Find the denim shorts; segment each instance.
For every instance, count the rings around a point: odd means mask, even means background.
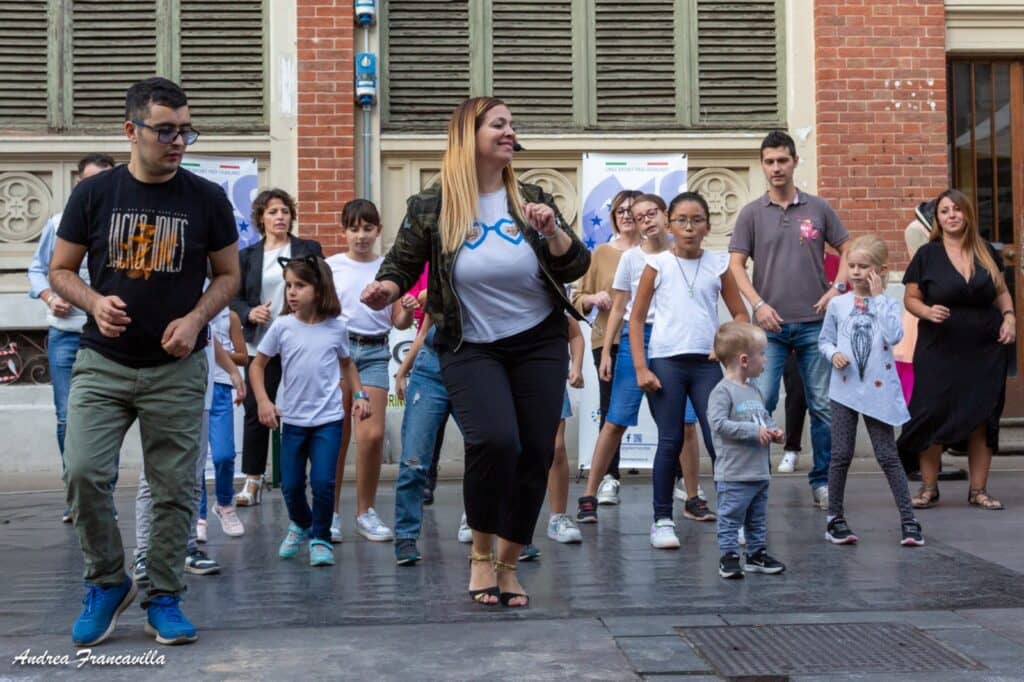
[[[561,419],[567,419],[573,416],[569,397],[567,389],[564,394],[562,408]]]
[[[628,337],[628,321],[624,325],[617,356],[613,360],[615,364],[612,383],[609,409],[605,419],[619,426],[637,426],[639,410],[644,395],[637,383]],[[698,421],[696,413],[689,399],[686,400],[684,424],[694,424]],[[648,324],[644,328],[644,349],[646,355],[652,329],[652,325]]]
[[[349,349],[351,357],[356,366],[363,387],[374,387],[388,390],[390,386],[388,369],[390,357],[390,349],[387,343],[367,345],[350,342]]]

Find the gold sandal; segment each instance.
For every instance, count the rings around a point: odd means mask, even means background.
[[[521,608],[525,607],[529,605],[529,596],[524,593],[500,592],[499,599],[501,604],[506,607]],[[513,572],[517,572],[517,565],[499,560],[494,561],[495,570],[501,570]],[[511,605],[511,599],[522,598],[526,599],[526,604]]]
[[[499,597],[500,591],[497,585],[475,590],[468,590],[471,599],[476,603],[489,606],[496,605],[497,602],[484,601],[484,598],[490,596]],[[471,550],[468,558],[471,563],[494,563],[494,553],[481,554]]]
[[[917,493],[912,499],[912,506],[917,509],[925,509],[933,507],[937,504],[940,498],[940,494],[937,484],[922,484]]]
[[[976,506],[986,510],[1003,510],[1004,506],[1000,501],[988,494],[985,488],[979,489],[970,489],[968,499],[969,505]]]

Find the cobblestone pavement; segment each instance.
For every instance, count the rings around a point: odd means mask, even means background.
[[[184,610],[200,630],[199,642],[185,647],[159,647],[142,631],[143,613],[136,605],[127,611],[113,637],[91,653],[164,656],[163,666],[103,667],[94,663],[75,670],[78,655],[68,636],[82,599],[81,556],[72,528],[59,522],[63,494],[55,492],[0,494],[0,677],[49,679],[65,675],[120,678],[385,679],[633,679],[650,676],[719,679],[748,667],[747,674],[813,679],[820,676],[866,679],[1024,679],[1024,472],[995,471],[989,488],[1007,504],[1007,512],[986,512],[966,506],[967,483],[943,483],[941,506],[919,513],[928,545],[915,550],[899,547],[899,519],[883,477],[875,472],[850,475],[846,515],[862,541],[855,547],[835,547],[824,542],[824,513],[813,509],[805,476],[776,477],[770,494],[769,549],[789,567],[781,576],[750,575],[740,582],[719,579],[714,524],[685,521],[676,506],[680,551],[650,549],[650,487],[647,477],[633,477],[623,486],[622,505],[600,508],[600,524],[583,527],[584,543],[566,546],[548,540],[540,523],[535,537],[543,558],[519,569],[533,602],[525,611],[475,605],[466,597],[467,548],[454,539],[461,511],[461,487],[442,482],[435,506],[426,509],[420,565],[401,568],[394,563],[392,544],[366,542],[354,532],[351,487],[345,492],[345,542],[336,547],[336,567],[312,570],[304,561],[281,561],[275,551],[288,521],[279,493],[269,493],[260,507],[239,511],[248,531],[242,539],[226,538],[212,517],[207,551],[224,567],[220,576],[189,576]],[[125,546],[133,546],[133,489],[125,487],[116,494]],[[70,657],[68,666],[28,666],[15,659],[24,652]],[[922,656],[883,656],[876,641],[910,648]],[[376,505],[386,522],[393,517],[393,493],[386,487]],[[713,645],[737,637],[724,657]],[[703,481],[713,505],[713,482]]]

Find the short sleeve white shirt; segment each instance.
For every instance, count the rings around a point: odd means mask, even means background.
[[[349,357],[348,331],[343,321],[337,318],[330,318],[314,324],[303,323],[293,315],[284,315],[275,320],[259,345],[259,352],[272,357],[280,354],[282,365],[282,378],[277,400],[282,422],[295,426],[314,427],[342,419],[344,415],[340,385],[341,377],[339,359]]]
[[[623,320],[624,324],[629,321],[632,308],[639,282],[646,263],[647,254],[643,252],[639,245],[624,252],[619,262],[613,279],[612,288],[619,291],[629,292],[629,296]],[[654,324],[654,309],[652,305],[647,314],[646,324]]]
[[[377,336],[389,333],[392,326],[390,305],[379,311],[368,307],[360,301],[360,295],[366,285],[373,282],[383,260],[383,256],[367,262],[355,261],[343,252],[325,259],[330,268],[341,306],[340,319],[344,321],[350,333],[366,336]]]
[[[718,303],[721,290],[721,278],[728,268],[728,253],[705,250],[700,258],[686,259],[677,257],[671,249],[648,257],[646,264],[657,272],[651,308],[654,318],[648,353],[649,358],[671,357],[682,354],[711,354],[715,335],[719,325]]]

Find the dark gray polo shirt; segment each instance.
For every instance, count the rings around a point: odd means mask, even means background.
[[[767,193],[744,207],[737,218],[729,247],[730,253],[742,253],[753,259],[753,286],[761,297],[779,313],[785,323],[822,321],[824,314],[815,313],[813,306],[829,287],[824,268],[824,251],[826,243],[835,248],[847,241],[849,236],[839,217],[824,199],[797,190],[795,201],[784,209],[771,201]]]

